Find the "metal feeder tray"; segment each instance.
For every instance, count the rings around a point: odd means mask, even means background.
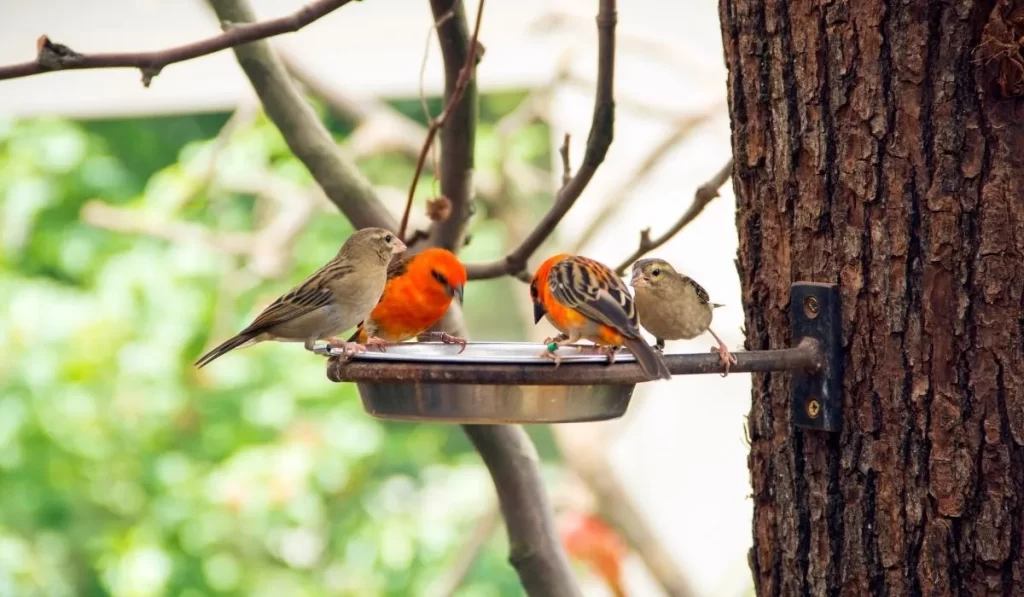
[[[315,351],[328,356],[327,376],[334,382],[356,382],[366,413],[382,419],[478,424],[555,423],[609,420],[624,415],[637,383],[646,381],[630,351],[619,350],[614,364],[608,366],[607,357],[585,344],[582,351],[573,346],[560,347],[561,365],[556,368],[551,360],[540,356],[545,344],[514,342],[470,342],[460,355],[458,345],[435,342],[408,342],[387,346],[386,353],[371,349],[343,362],[335,351],[324,347]],[[792,348],[735,352],[736,361],[729,373],[793,372],[792,415],[797,427],[835,432],[841,427],[842,356],[838,290],[835,285],[798,282],[792,286],[790,315]],[[665,361],[672,374],[721,374],[722,367],[716,352],[693,354],[665,354]]]

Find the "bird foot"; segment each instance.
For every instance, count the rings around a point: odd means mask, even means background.
[[[597,346],[597,351],[606,355],[608,359],[608,366],[614,364],[617,351],[619,347],[613,346]]]
[[[349,342],[340,340],[336,338],[327,339],[328,348],[341,350],[343,358],[347,360],[356,354],[367,351],[366,346],[357,342]]]
[[[445,344],[457,344],[461,347],[457,354],[461,354],[465,349],[467,345],[467,340],[464,338],[452,335],[445,332],[427,332],[417,336],[417,340],[421,342],[435,342],[439,341]]]
[[[562,346],[571,342],[571,340],[567,334],[561,334],[553,338],[547,338],[545,341],[546,349],[537,356],[544,358],[548,358],[554,360],[556,369],[560,365],[561,357],[556,351]],[[579,350],[581,347],[577,345]]]
[[[719,354],[720,360],[724,368],[724,372],[722,373],[722,377],[727,377],[729,370],[731,364],[737,364],[737,358],[731,353],[730,353],[724,343],[719,342],[718,346],[710,348],[710,352]]]
[[[373,336],[369,336],[366,341],[365,346],[367,348],[373,347],[381,352],[386,352],[386,347],[389,343],[385,340],[379,337]]]
[[[561,356],[554,351],[546,349],[537,355],[540,357],[547,358],[553,360],[556,368],[560,365],[561,360]],[[553,343],[548,343],[549,345]]]

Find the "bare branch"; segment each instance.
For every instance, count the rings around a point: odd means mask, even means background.
[[[237,25],[229,24],[243,21],[223,19],[225,31],[221,34],[199,41],[163,50],[150,52],[81,54],[61,44],[52,42],[45,34],[37,40],[37,58],[33,61],[0,67],[0,80],[25,77],[58,70],[71,70],[109,68],[137,68],[141,70],[143,84],[148,87],[151,80],[167,65],[189,60],[243,44],[291,32],[295,32],[346,4],[352,0],[318,0],[303,7],[290,15],[264,21]]]
[[[251,82],[269,117],[279,129],[289,147],[299,160],[303,162],[329,199],[335,204],[357,229],[374,225],[396,231],[398,224],[376,195],[370,183],[354,165],[343,159],[333,139],[290,77],[284,65],[264,40],[233,48],[237,59]],[[235,23],[252,22],[254,18],[251,9],[244,0],[209,0],[220,20]]]
[[[431,120],[423,146],[419,154],[399,232],[403,239],[415,192],[416,185],[435,137],[453,114],[455,122],[443,132],[441,141],[444,153],[440,176],[445,195],[452,203],[452,218],[436,223],[432,228],[432,244],[452,250],[459,246],[465,223],[471,184],[469,177],[474,165],[473,152],[475,141],[476,109],[476,90],[475,75],[479,44],[478,40],[485,0],[479,1],[472,37],[466,42],[465,25],[466,21],[463,4],[440,0],[431,0],[445,67],[445,107],[436,119]],[[452,174],[458,176],[458,185],[453,184]],[[445,231],[439,238],[433,231]]]
[[[667,231],[656,239],[651,239],[649,227],[640,232],[640,242],[636,251],[622,262],[615,270],[618,275],[625,275],[626,269],[635,261],[644,255],[666,243],[697,217],[710,202],[719,195],[719,190],[732,174],[733,160],[731,159],[706,183],[697,189],[694,199],[690,206],[677,222]]]
[[[577,240],[571,252],[575,253],[582,250],[602,228],[605,223],[618,212],[627,198],[662,160],[665,156],[698,127],[706,123],[718,113],[722,103],[717,102],[707,109],[677,121],[675,126],[665,139],[651,150],[632,174],[625,179],[608,197],[601,209]]]
[[[597,87],[592,125],[582,163],[577,173],[558,193],[550,210],[521,244],[503,259],[488,263],[466,264],[470,280],[490,279],[508,274],[522,279],[526,273],[527,261],[552,232],[581,194],[603,161],[613,139],[614,119],[614,78],[615,32],[617,17],[615,0],[600,0],[600,7],[597,19],[598,33],[598,64]]]
[[[586,428],[579,426],[559,426],[553,430],[555,439],[566,464],[588,488],[596,500],[596,509],[626,540],[630,546],[644,561],[645,565],[661,586],[668,597],[692,597],[698,594],[682,572],[648,520],[636,506],[609,462],[604,448],[608,443],[608,427]]]
[[[582,597],[567,557],[558,540],[550,503],[540,471],[536,450],[521,426],[463,425],[464,429],[488,468],[494,480],[510,543],[510,562],[516,569],[527,595],[535,597],[556,595],[560,597]]]
[[[572,179],[570,159],[570,145],[571,137],[569,133],[565,133],[564,136],[563,143],[559,151],[563,167],[562,182],[563,189]]]
[[[498,505],[494,503],[488,505],[459,549],[451,565],[443,571],[428,592],[428,597],[452,597],[458,588],[482,549],[500,522]]]

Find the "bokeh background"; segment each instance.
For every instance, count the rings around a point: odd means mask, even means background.
[[[231,51],[168,67],[145,89],[133,70],[64,72],[0,82],[0,547],[0,596],[319,595],[470,597],[521,595],[488,474],[458,426],[381,422],[364,414],[354,387],[327,381],[323,361],[293,345],[263,345],[235,353],[198,372],[191,364],[200,353],[244,325],[260,308],[331,257],[351,230],[264,116]],[[750,393],[749,375],[683,377],[639,386],[627,417],[614,422],[527,428],[537,445],[562,523],[583,512],[614,522],[631,512],[649,544],[625,555],[625,587],[635,596],[665,595],[647,555],[662,552],[693,595],[752,595],[748,564],[751,511],[744,428]],[[576,251],[615,265],[634,250],[644,227],[659,235],[687,209],[697,188],[719,171],[731,155],[717,5],[713,0],[630,0],[619,4],[615,142],[596,177],[531,265],[556,250]],[[550,204],[562,171],[557,149],[570,132],[577,167],[589,128],[596,63],[595,0],[488,2],[482,28],[480,123],[477,130],[477,208],[464,261],[497,259],[524,236]],[[272,40],[339,143],[399,214],[425,128],[423,101],[439,113],[443,71],[426,0],[366,0],[343,8],[295,34]],[[220,27],[201,0],[54,0],[40,4],[0,0],[0,64],[31,60],[40,33],[82,52],[156,50],[213,35]],[[698,280],[718,303],[713,329],[735,350],[743,347],[733,197],[730,182],[694,222],[656,252]],[[465,315],[473,340],[537,340],[552,333],[545,323],[532,326],[526,285],[508,278],[468,285]],[[577,571],[588,597],[612,594],[595,569],[579,561]],[[423,202],[438,190],[429,172],[421,179],[411,226],[426,225]],[[295,11],[297,0],[257,0],[253,6],[263,19]],[[693,341],[668,343],[670,351],[705,352],[714,342],[707,334]]]

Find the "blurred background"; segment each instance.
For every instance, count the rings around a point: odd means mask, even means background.
[[[381,422],[364,414],[354,386],[327,381],[322,360],[293,345],[263,345],[233,353],[199,372],[191,364],[204,350],[238,330],[263,306],[331,257],[351,230],[262,113],[231,51],[169,66],[145,89],[133,69],[63,72],[0,82],[0,464],[0,596],[313,595],[494,597],[521,595],[488,473],[458,426]],[[612,595],[607,576],[572,547],[604,541],[603,520],[622,549],[623,586],[633,596],[687,595],[752,596],[748,559],[751,511],[744,428],[750,393],[749,375],[684,377],[638,386],[628,416],[615,422],[527,428],[538,447],[563,532],[587,596]],[[630,0],[619,4],[615,140],[596,177],[530,266],[557,250],[577,251],[615,266],[634,250],[645,227],[657,236],[681,216],[699,188],[728,162],[731,146],[716,1]],[[524,237],[551,203],[561,175],[558,146],[571,133],[573,169],[579,165],[590,124],[596,68],[596,0],[488,2],[482,28],[480,123],[477,130],[477,208],[464,261],[497,259]],[[272,43],[307,92],[344,153],[355,161],[398,215],[425,131],[424,102],[437,115],[444,74],[426,0],[365,0]],[[32,60],[40,33],[83,53],[163,49],[219,33],[217,21],[202,0],[53,0],[39,4],[0,0],[0,64]],[[734,262],[737,244],[731,181],[694,222],[656,252],[699,281],[718,303],[713,328],[732,349],[742,349],[740,290]],[[468,284],[465,317],[475,340],[538,340],[553,333],[545,322],[532,326],[526,284],[508,278]],[[421,181],[410,229],[427,225],[423,202],[438,191],[429,170]],[[298,0],[254,0],[261,19],[299,9]],[[693,341],[668,343],[670,352],[705,352],[715,343],[707,333]],[[509,297],[516,303],[498,316],[490,306]]]

